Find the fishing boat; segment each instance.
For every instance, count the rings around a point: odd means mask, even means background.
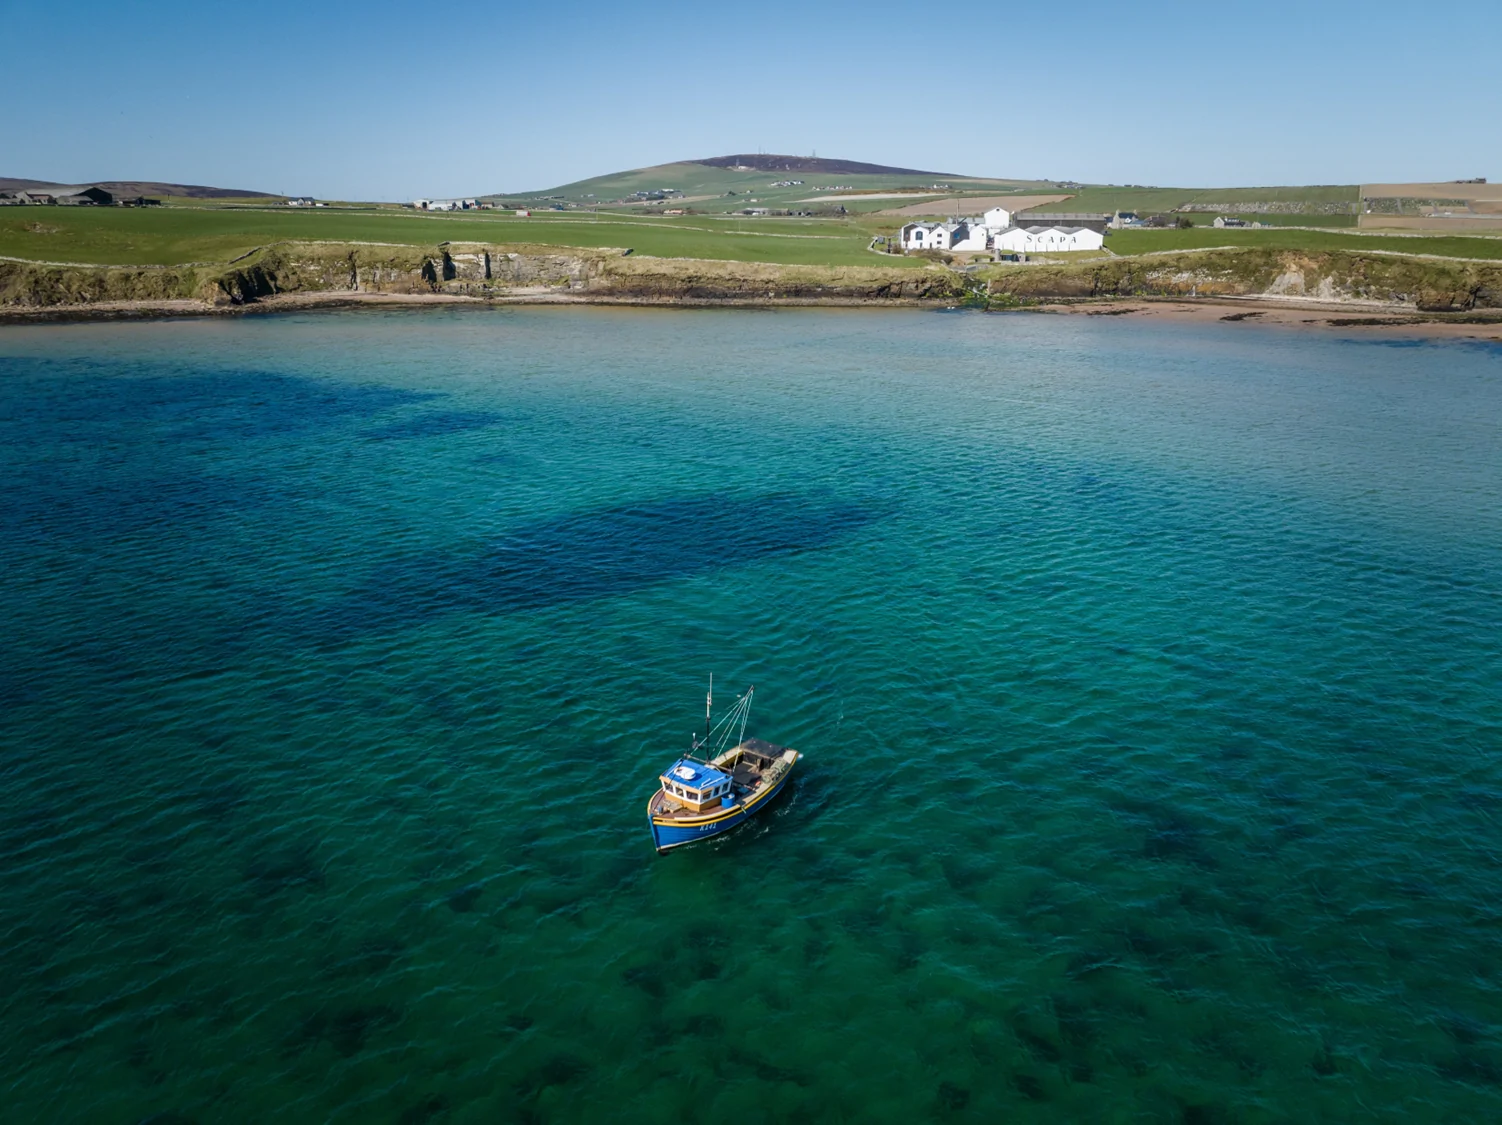
[[[712,724],[712,676],[706,702],[705,735],[692,739],[691,752],[677,759],[659,778],[660,786],[649,801],[648,814],[654,843],[660,855],[676,847],[725,833],[765,809],[787,782],[802,755],[798,751],[744,736],[755,687],[738,698],[734,707],[716,724]]]

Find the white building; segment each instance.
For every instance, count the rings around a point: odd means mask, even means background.
[[[985,226],[972,219],[967,219],[951,224],[953,228],[950,234],[950,249],[959,252],[984,252],[990,248],[991,233]]]
[[[980,222],[994,235],[1010,226],[1012,222],[1012,212],[1002,207],[994,207],[985,212]]]
[[[1104,237],[1101,233],[1082,227],[1064,227],[1048,226],[1019,227],[1013,226],[997,235],[993,240],[994,249],[1001,252],[1014,253],[1039,253],[1096,250],[1101,250],[1104,245]]]
[[[900,241],[903,250],[949,250],[953,224],[938,222],[915,222],[903,225],[900,232]]]
[[[413,207],[417,210],[440,211],[473,210],[478,208],[477,199],[418,199],[413,201]]]
[[[900,243],[904,250],[944,250],[960,252],[983,252],[991,249],[995,236],[1010,226],[1011,214],[1006,208],[997,207],[986,211],[982,217],[959,219],[947,222],[935,221],[908,223],[901,228]]]

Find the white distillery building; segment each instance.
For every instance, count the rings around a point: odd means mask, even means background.
[[[415,199],[412,204],[413,208],[417,210],[438,211],[449,211],[477,209],[478,204],[476,199]]]
[[[900,233],[900,242],[903,250],[944,250],[960,252],[981,252],[991,249],[996,235],[1009,227],[1013,213],[1000,206],[987,211],[979,218],[958,219],[948,222],[915,222],[904,225]]]
[[[960,224],[937,222],[915,222],[903,225],[900,233],[901,245],[904,250],[950,250],[953,236]]]
[[[1021,227],[1013,226],[1001,232],[994,239],[993,244],[995,251],[1010,253],[1040,253],[1074,251],[1101,250],[1104,245],[1104,236],[1100,233],[1084,227]]]

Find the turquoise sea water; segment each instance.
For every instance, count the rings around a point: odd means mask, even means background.
[[[308,315],[209,322],[14,328],[0,332],[0,1094],[8,1122],[1139,1122],[1494,1121],[1502,1119],[1502,654],[1502,350],[1463,343],[1397,345],[1241,325],[1179,326],[1101,318],[892,313],[519,310]],[[771,813],[726,839],[657,858],[643,814],[657,772],[687,745],[712,670],[721,702],[756,684],[751,733],[805,752],[799,778]]]

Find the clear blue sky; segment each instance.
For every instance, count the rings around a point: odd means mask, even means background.
[[[138,0],[0,1],[0,174],[53,180],[154,179],[363,200],[527,190],[626,168],[741,151],[812,153],[966,174],[1197,186],[1364,182],[1502,175],[1502,3],[1427,7],[1383,1],[1252,5],[1076,3],[1051,16],[1047,7],[924,7],[886,3],[637,5],[584,2],[554,8],[436,2],[231,5]]]

